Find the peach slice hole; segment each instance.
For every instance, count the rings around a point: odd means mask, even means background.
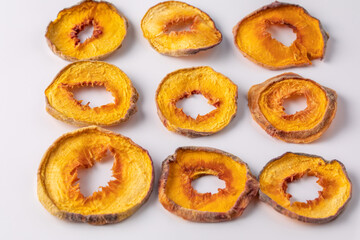
[[[86,197],[90,196],[95,192],[100,190],[100,187],[105,187],[110,181],[115,179],[113,176],[112,168],[114,161],[114,156],[108,150],[105,156],[100,162],[95,161],[94,165],[89,168],[84,168],[78,169],[78,178],[79,178],[78,182],[80,186],[80,192],[84,195],[82,196]]]
[[[74,98],[78,101],[83,105],[87,105],[92,108],[97,107],[98,107],[112,103],[114,103],[114,98],[110,92],[106,90],[107,89],[103,86],[84,86],[82,87],[78,87],[73,89]]]
[[[212,105],[208,103],[208,99],[207,99],[201,94],[192,94],[191,96],[187,97],[184,98],[177,102],[176,106],[181,109],[183,109],[183,112],[187,115],[195,119],[196,119],[198,115],[199,115],[203,116],[217,108]]]
[[[319,191],[321,191],[324,189],[317,183],[318,179],[318,178],[314,176],[307,176],[305,175],[299,179],[292,182],[288,183],[287,193],[291,194],[292,196],[290,199],[290,203],[292,204],[295,202],[302,202],[306,203],[307,200],[313,200],[319,197]]]
[[[306,109],[307,105],[307,100],[305,96],[303,95],[294,95],[296,96],[292,96],[284,100],[283,105],[286,114],[291,115],[292,115],[305,109]]]
[[[214,194],[218,192],[218,189],[224,189],[226,186],[226,182],[220,179],[216,176],[212,175],[205,175],[196,179],[191,182],[192,187],[199,193],[206,193],[211,192],[209,193]]]
[[[297,36],[294,32],[292,28],[284,24],[270,24],[267,29],[267,30],[271,35],[273,39],[275,39],[280,42],[284,45],[288,47],[292,45],[292,43],[296,40]]]

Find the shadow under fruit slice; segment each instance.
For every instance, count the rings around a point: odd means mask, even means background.
[[[114,125],[127,120],[132,114],[136,112],[136,102],[138,98],[138,93],[125,73],[115,66],[104,62],[90,61],[82,61],[70,64],[63,69],[59,73],[45,91],[46,99],[46,109],[53,117],[71,124],[82,126],[94,124],[95,125],[107,126]],[[75,99],[73,91],[82,87],[93,87],[95,86],[101,86],[111,93],[114,98],[114,102],[98,107],[91,108],[88,104],[82,106],[81,101]]]
[[[105,57],[120,47],[127,31],[127,21],[112,4],[103,1],[99,2],[90,0],[86,0],[74,6],[60,11],[56,19],[49,24],[45,35],[49,46],[55,54],[69,61],[86,60],[93,60],[100,59]],[[91,37],[82,42],[79,40],[78,34],[89,26],[93,26],[93,33]]]
[[[318,156],[300,153],[294,153],[288,152],[281,156],[270,161],[263,169],[260,174],[259,179],[260,185],[259,198],[271,206],[277,211],[287,216],[304,222],[315,223],[326,223],[336,218],[342,211],[351,198],[352,190],[352,186],[350,180],[347,175],[346,170],[343,164],[336,160],[329,162]],[[319,191],[319,197],[313,200],[307,200],[307,202],[295,202],[291,204],[290,199],[292,196],[287,192],[287,184],[292,182],[306,175],[310,176],[314,176],[320,179],[316,182],[323,187],[323,191]]]
[[[165,127],[169,130],[189,137],[193,137],[210,135],[219,131],[229,124],[231,120],[235,117],[237,109],[237,86],[231,80],[207,66],[199,67],[178,70],[168,74],[159,85],[156,94],[156,102],[159,116]],[[180,100],[191,96],[193,94],[201,94],[208,99],[208,103],[217,108],[205,115],[198,115],[196,119],[185,114],[182,109],[176,107],[176,103]]]
[[[209,49],[219,44],[222,40],[222,36],[215,26],[214,22],[212,20],[208,15],[197,8],[182,2],[174,1],[166,1],[158,4],[149,9],[141,21],[141,27],[144,37],[147,38],[153,48],[157,51],[162,54],[173,56],[186,56],[194,54],[200,51]]]
[[[298,75],[293,73],[285,73],[269,79],[262,83],[251,87],[248,93],[248,103],[250,111],[254,120],[270,135],[286,142],[297,143],[309,143],[319,138],[327,129],[335,116],[337,105],[336,101],[337,97],[335,90],[324,87],[309,79],[305,79]],[[298,96],[302,96],[306,98],[307,106],[304,110],[291,114],[285,113],[283,105],[284,100]]]
[[[321,60],[324,56],[328,35],[322,27],[319,20],[309,15],[305,9],[297,5],[278,2],[277,1],[269,5],[263,7],[247,16],[236,25],[233,30],[235,44],[244,55],[252,61],[264,67],[271,69],[280,69],[304,65],[311,65],[311,60],[320,58]],[[296,35],[296,39],[289,47],[274,39],[268,31],[268,27],[275,25],[290,27]]]
[[[258,194],[259,184],[256,179],[251,173],[247,165],[237,157],[233,155],[217,149],[202,147],[181,147],[176,150],[175,154],[168,157],[163,163],[159,186],[159,200],[164,207],[169,211],[187,220],[199,222],[216,222],[227,221],[240,216],[251,200]],[[223,189],[218,189],[218,193],[213,194],[209,193],[198,193],[191,185],[192,181],[204,175],[213,175],[226,182],[226,187]]]
[[[95,127],[87,127],[66,134],[61,137],[52,144],[45,154],[39,166],[37,184],[39,200],[50,213],[61,219],[78,222],[86,222],[92,224],[99,225],[118,222],[132,215],[148,198],[152,190],[154,177],[154,173],[152,161],[147,151],[138,146],[128,138],[101,128]],[[103,187],[98,191],[93,193],[91,196],[85,197],[81,194],[77,174],[79,169],[92,167],[96,162],[100,162],[108,150],[113,155],[115,160],[112,168],[114,180],[110,181],[107,186]]]

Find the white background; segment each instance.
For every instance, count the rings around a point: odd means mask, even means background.
[[[327,132],[316,142],[309,144],[289,144],[271,138],[253,121],[248,109],[246,95],[251,86],[286,71],[271,71],[258,66],[243,57],[233,44],[232,28],[241,18],[271,1],[233,1],[186,0],[210,15],[225,38],[219,46],[191,57],[175,58],[161,55],[151,48],[147,40],[143,38],[140,26],[141,19],[148,9],[159,1],[112,1],[128,19],[130,23],[129,32],[121,48],[105,60],[119,67],[130,77],[139,93],[138,112],[125,123],[109,129],[129,137],[138,144],[148,150],[154,162],[157,184],[161,162],[179,146],[191,145],[215,147],[236,155],[248,163],[255,176],[269,160],[288,151],[302,152],[320,155],[329,160],[338,159],[345,164],[353,184],[353,197],[346,210],[333,222],[321,225],[304,224],[281,215],[264,203],[254,201],[240,218],[225,223],[209,224],[188,222],[166,211],[158,201],[156,187],[147,203],[131,217],[120,223],[101,227],[63,221],[51,216],[38,201],[36,193],[36,175],[38,166],[45,151],[59,136],[77,128],[56,120],[45,111],[44,91],[58,72],[69,63],[54,55],[47,46],[44,35],[47,24],[54,19],[60,10],[75,4],[77,0],[48,1],[44,0],[20,1],[2,1],[2,11],[0,15],[1,81],[0,108],[1,112],[0,155],[0,239],[147,239],[246,239],[250,238],[283,239],[360,239],[359,183],[360,161],[359,156],[360,82],[359,75],[360,1],[316,1],[310,0],[296,1],[321,21],[330,36],[324,61],[315,60],[311,67],[295,68],[289,70],[338,91],[338,109],[336,117]],[[168,131],[161,123],[156,113],[154,97],[157,86],[163,77],[176,69],[202,65],[208,65],[232,79],[239,86],[238,112],[236,118],[222,131],[212,136],[190,139]]]

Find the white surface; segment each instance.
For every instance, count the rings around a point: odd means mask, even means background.
[[[211,16],[224,37],[223,42],[213,49],[191,57],[181,58],[166,57],[157,53],[142,36],[139,22],[149,7],[155,5],[159,1],[112,1],[130,21],[129,33],[120,49],[106,60],[122,69],[132,80],[140,95],[138,111],[128,122],[110,129],[131,138],[137,143],[148,150],[154,162],[157,184],[161,162],[179,146],[192,145],[216,147],[236,155],[248,163],[255,176],[269,160],[288,151],[302,152],[320,155],[327,159],[338,159],[345,164],[353,184],[353,198],[344,212],[333,222],[322,225],[304,224],[281,215],[264,203],[253,201],[240,218],[230,222],[214,224],[205,224],[188,222],[166,211],[158,201],[156,186],[149,200],[139,211],[122,223],[99,227],[62,221],[50,215],[38,201],[36,193],[36,175],[39,162],[47,148],[61,135],[77,128],[56,120],[45,112],[44,91],[55,75],[68,63],[53,54],[46,44],[44,35],[47,24],[56,17],[59,10],[77,3],[71,0],[55,1],[38,0],[3,2],[0,23],[1,68],[0,75],[1,83],[0,106],[1,112],[0,159],[0,239],[156,239],[246,239],[263,237],[267,239],[360,239],[359,182],[360,161],[359,156],[360,83],[358,78],[360,49],[359,45],[360,1],[296,1],[314,16],[320,19],[331,36],[324,61],[314,61],[313,66],[282,71],[270,71],[256,65],[243,57],[233,44],[232,28],[241,18],[271,1],[231,1],[187,0]],[[286,71],[292,71],[316,81],[338,92],[338,113],[329,129],[318,141],[307,145],[285,143],[271,138],[252,120],[247,105],[246,95],[249,87]],[[224,130],[213,136],[191,139],[169,132],[161,123],[156,113],[154,95],[158,84],[166,74],[178,68],[208,65],[232,79],[239,87],[238,113],[236,118]]]

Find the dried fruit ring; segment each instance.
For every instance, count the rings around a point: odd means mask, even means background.
[[[94,60],[103,58],[113,52],[120,47],[127,31],[127,21],[112,4],[103,1],[99,2],[89,0],[85,0],[79,4],[60,11],[56,19],[49,24],[47,28],[46,37],[48,44],[53,52],[63,58],[70,61],[85,60]],[[78,34],[85,29],[85,27],[92,25],[94,29],[92,36],[83,42],[80,41]]]
[[[99,225],[118,222],[132,215],[148,198],[152,190],[154,175],[152,161],[147,151],[143,149],[134,143],[128,138],[101,128],[95,127],[86,127],[66,134],[61,137],[48,149],[43,158],[39,167],[37,183],[39,200],[50,213],[62,219],[78,222],[86,222],[92,224]],[[87,197],[83,196],[80,191],[80,187],[77,181],[77,171],[82,168],[88,168],[101,161],[108,150],[114,157],[114,163],[112,168],[114,180],[110,181],[107,186]]]
[[[253,118],[268,134],[281,140],[294,143],[309,143],[319,138],[327,129],[335,116],[337,105],[336,100],[337,96],[335,91],[322,86],[311,80],[305,79],[298,75],[293,73],[285,73],[269,79],[262,83],[251,87],[248,93],[248,103]],[[285,113],[283,105],[284,100],[296,96],[304,96],[307,101],[307,106],[304,110],[291,114]]]
[[[221,130],[235,117],[237,106],[237,86],[229,79],[223,75],[215,71],[209,66],[200,67],[177,70],[167,75],[159,85],[156,94],[156,99],[158,114],[162,122],[168,130],[190,137],[203,136],[209,135]],[[217,108],[205,115],[199,115],[194,119],[183,112],[182,109],[176,107],[176,103],[182,99],[190,96],[193,94],[201,94],[209,100],[209,104]]]
[[[271,69],[280,69],[304,65],[310,65],[313,59],[323,58],[325,51],[328,35],[322,27],[319,20],[309,15],[305,9],[297,5],[275,2],[263,7],[249,15],[240,21],[233,29],[235,44],[244,55],[252,61],[264,67]],[[273,25],[277,25],[290,27],[296,34],[297,38],[289,47],[284,45],[280,42],[272,38],[270,33],[268,32],[268,28]]]
[[[259,184],[256,179],[251,173],[247,165],[237,157],[231,154],[213,148],[197,147],[181,147],[176,150],[175,154],[168,157],[163,163],[159,186],[159,200],[167,210],[187,220],[199,222],[216,222],[227,221],[240,216],[249,203],[258,193]],[[202,194],[196,191],[191,185],[192,181],[204,175],[213,175],[226,182],[226,187],[215,194],[207,193]]]
[[[83,61],[70,64],[63,69],[59,73],[45,91],[46,99],[46,109],[52,116],[58,119],[74,125],[83,126],[92,124],[106,126],[115,125],[128,119],[132,114],[136,112],[136,102],[138,98],[138,93],[125,73],[115,66],[104,62]],[[91,108],[88,104],[84,105],[79,101],[74,98],[73,90],[88,86],[102,86],[114,96],[114,102],[98,107]]]
[[[141,27],[144,37],[148,39],[152,47],[162,54],[173,56],[185,56],[194,54],[200,51],[209,49],[219,44],[222,39],[221,33],[217,30],[213,21],[208,15],[197,8],[182,2],[174,1],[166,1],[158,4],[149,9],[141,21]],[[185,29],[189,25],[189,30]]]
[[[323,223],[328,222],[336,218],[342,211],[351,198],[352,190],[352,186],[343,164],[336,160],[329,162],[318,156],[300,153],[292,153],[288,152],[281,156],[272,160],[264,167],[259,176],[260,188],[259,195],[260,199],[270,205],[277,211],[287,216],[304,222],[315,223]],[[318,178],[317,184],[323,187],[323,191],[319,191],[319,197],[313,200],[307,200],[307,202],[295,202],[291,204],[290,199],[292,196],[287,193],[287,184],[298,179],[306,175],[310,176],[314,176]]]

